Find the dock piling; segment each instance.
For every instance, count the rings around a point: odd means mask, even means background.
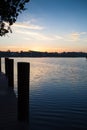
[[[7,77],[8,75],[8,71],[9,73],[8,66],[8,60],[10,59],[6,57],[5,60],[5,73]]]
[[[8,86],[12,88],[13,90],[14,86],[14,60],[12,59],[8,59],[7,62],[7,72],[8,82]]]
[[[22,62],[18,62],[17,66],[18,70],[18,120],[21,121],[29,123],[29,82],[30,78],[29,80],[30,76],[29,78],[30,72],[30,64],[28,63]]]
[[[1,57],[0,59],[0,73],[1,71]]]

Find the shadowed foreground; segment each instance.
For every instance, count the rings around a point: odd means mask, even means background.
[[[14,129],[19,130],[28,130],[28,125],[22,122],[18,122],[17,117],[17,100],[16,96],[14,92],[11,88],[9,88],[7,84],[8,84],[8,80],[7,79],[3,73],[0,73],[0,130],[16,130]]]

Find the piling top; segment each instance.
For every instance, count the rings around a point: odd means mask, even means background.
[[[18,64],[25,65],[29,65],[31,63],[27,62],[18,62]]]

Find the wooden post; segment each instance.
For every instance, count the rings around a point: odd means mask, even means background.
[[[8,61],[7,59],[7,71],[8,69],[7,73],[8,81],[8,86],[12,88],[13,90],[14,86],[14,60],[13,59],[9,59]]]
[[[17,68],[18,66],[18,120],[21,121],[28,123],[29,123],[29,81],[30,75],[29,77],[30,73],[30,64],[28,63],[23,62],[19,62]]]
[[[8,71],[9,73],[8,66],[8,60],[10,59],[6,57],[5,60],[5,73],[7,77],[8,75]]]
[[[1,71],[1,57],[0,59],[0,73]]]

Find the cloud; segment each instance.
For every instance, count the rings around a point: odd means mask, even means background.
[[[73,42],[83,40],[83,37],[85,40],[85,37],[87,33],[87,32],[75,32],[68,34],[67,34],[63,36],[55,34],[47,34],[43,32],[43,30],[44,28],[46,32],[46,28],[43,27],[39,25],[33,24],[33,21],[35,21],[35,19],[31,19],[33,20],[29,21],[17,23],[13,25],[14,29],[14,33],[15,32],[19,34],[22,34],[20,35],[24,37],[21,37],[26,40],[48,40],[61,41],[59,40],[64,41]]]
[[[58,35],[56,35],[53,37],[57,40],[59,40],[63,39],[63,37]]]
[[[87,32],[81,32],[80,35],[84,35],[87,34]]]
[[[25,23],[25,22],[21,23],[16,23],[12,26],[15,28],[27,29],[36,30],[43,30],[44,28],[44,27],[37,25],[32,24],[28,22]]]
[[[32,39],[30,38],[28,38],[26,37],[22,39],[27,40],[28,40],[28,41]]]
[[[33,39],[38,40],[62,40],[64,38],[58,35],[56,35],[48,34],[48,35],[43,33],[43,32],[32,31],[28,30],[23,31],[18,29],[14,30],[17,32],[15,33],[18,33],[22,35],[24,36],[22,37],[26,37],[26,35],[29,37],[24,39],[29,40],[27,39],[31,40],[35,40]]]
[[[87,36],[87,32],[75,32],[67,34],[62,37],[59,37],[60,39],[65,41],[72,42],[81,41],[85,41],[85,40]]]
[[[86,39],[84,38],[87,37],[87,36],[86,36],[87,32],[75,32],[71,34],[72,40],[77,41]]]
[[[26,34],[29,38],[29,39],[34,40],[34,39],[39,40],[53,40],[52,37],[46,35],[38,32],[29,31],[25,31],[19,30],[17,28],[16,33],[22,34],[20,35],[23,35],[23,37],[26,37]],[[28,39],[27,39],[27,40],[28,40]]]
[[[25,36],[25,40],[34,40],[32,39],[41,40],[61,40],[64,38],[60,36],[59,35],[51,34],[44,34],[46,33],[42,32],[44,28],[46,32],[46,28],[42,26],[34,24],[32,24],[36,22],[36,19],[31,19],[30,21],[18,22],[13,25],[13,29],[15,33],[18,33],[22,35],[22,33],[24,37]],[[28,37],[27,39],[25,35],[29,35],[29,39]]]
[[[71,36],[72,40],[76,40],[75,41],[79,40],[80,34],[76,32],[72,33]]]

